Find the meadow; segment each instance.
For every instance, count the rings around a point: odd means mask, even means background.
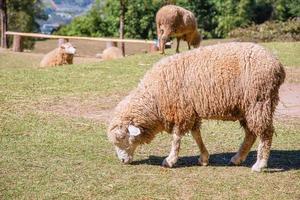
[[[133,164],[123,166],[116,157],[113,146],[108,142],[106,135],[106,127],[114,106],[138,83],[148,69],[163,56],[157,53],[132,55],[125,58],[111,61],[100,61],[90,58],[76,58],[74,65],[45,69],[38,68],[42,53],[15,53],[5,50],[0,50],[0,199],[296,199],[300,199],[300,118],[276,117],[275,123],[276,135],[273,143],[269,167],[261,173],[252,173],[250,167],[255,161],[257,142],[254,146],[245,163],[240,166],[228,166],[227,164],[238,148],[244,137],[243,131],[237,122],[205,121],[202,129],[203,139],[211,156],[209,166],[205,167],[197,166],[198,148],[190,135],[183,138],[179,161],[175,168],[167,169],[159,165],[169,153],[171,138],[168,134],[161,134],[150,144],[137,149]],[[287,83],[299,85],[300,79],[300,42],[288,43],[273,42],[261,44],[279,57],[287,70]],[[173,48],[166,53],[169,55],[175,52]],[[205,41],[205,45],[216,41]]]

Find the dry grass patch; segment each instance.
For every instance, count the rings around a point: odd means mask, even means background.
[[[57,97],[49,99],[41,99],[37,102],[33,104],[37,111],[68,117],[82,118],[91,119],[104,123],[108,122],[113,112],[113,109],[120,100],[121,100],[122,96],[118,94],[107,96],[106,97],[93,95],[77,96],[73,96]]]

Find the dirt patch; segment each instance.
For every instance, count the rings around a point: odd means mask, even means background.
[[[300,83],[300,67],[287,67],[289,68],[285,68],[287,76],[286,77],[285,83]]]
[[[278,119],[282,120],[294,118],[300,118],[300,84],[298,83],[286,83],[281,86],[280,91],[280,101],[275,112],[275,117]]]
[[[44,112],[49,113],[56,114],[69,117],[80,117],[88,119],[92,119],[103,123],[107,123],[112,115],[113,109],[116,105],[121,99],[122,97],[118,95],[114,95],[107,97],[94,96],[82,97],[67,97],[41,100],[35,106],[39,112]]]
[[[66,97],[42,100],[34,106],[41,112],[46,112],[56,114],[64,116],[75,117],[80,117],[95,120],[104,123],[108,122],[113,113],[113,109],[117,104],[126,94],[117,94],[106,97],[96,96],[87,95],[89,96],[75,97]],[[275,119],[282,121],[292,120],[294,121],[300,119],[300,69],[292,68],[287,68],[287,76],[286,83],[283,84],[280,89],[280,101],[275,112]]]

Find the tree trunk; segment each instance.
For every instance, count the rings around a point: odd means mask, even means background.
[[[8,48],[8,42],[6,34],[5,34],[7,30],[7,11],[6,0],[0,0],[0,17],[1,33],[1,40],[0,44],[2,48]]]
[[[120,10],[121,8],[120,12],[121,10],[120,17],[120,39],[124,39],[124,29],[125,23],[124,25],[125,17],[125,0],[120,0]],[[121,44],[121,48],[123,56],[125,56],[125,44],[123,41]]]
[[[22,37],[18,35],[14,35],[13,40],[13,49],[11,49],[15,52],[22,52],[23,48],[22,47]]]

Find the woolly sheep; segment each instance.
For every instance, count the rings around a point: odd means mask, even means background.
[[[106,49],[98,56],[104,60],[110,60],[120,58],[124,57],[123,56],[122,52],[119,48],[111,46],[111,47],[106,48]]]
[[[56,66],[69,64],[73,64],[73,58],[76,51],[75,46],[74,48],[70,42],[62,44],[59,47],[53,50],[47,54],[45,55],[40,64],[40,67],[52,67]]]
[[[156,20],[157,34],[158,36],[160,49],[162,54],[164,54],[165,44],[170,37],[177,37],[177,43],[176,52],[179,53],[179,44],[181,39],[187,42],[189,50],[192,44],[195,48],[199,47],[201,40],[201,36],[197,29],[197,22],[193,13],[190,11],[178,6],[172,5],[166,5],[159,10],[156,15]]]
[[[193,137],[200,148],[201,156],[198,164],[207,165],[209,157],[208,152],[201,138],[200,125],[202,119],[225,120],[234,121],[238,120],[245,131],[244,141],[237,153],[231,159],[231,163],[238,165],[245,160],[255,140],[259,136],[260,142],[258,147],[257,160],[251,170],[258,171],[267,166],[274,130],[272,122],[274,110],[279,100],[278,91],[285,78],[285,71],[281,64],[273,55],[257,44],[234,42],[203,47],[162,59],[146,74],[136,89],[131,92],[126,98],[119,103],[108,129],[108,137],[115,147],[119,158],[123,163],[130,163],[133,158],[133,153],[138,145],[150,142],[157,133],[164,131],[173,134],[172,148],[169,156],[162,162],[165,167],[171,167],[177,162],[181,137],[190,130]]]

